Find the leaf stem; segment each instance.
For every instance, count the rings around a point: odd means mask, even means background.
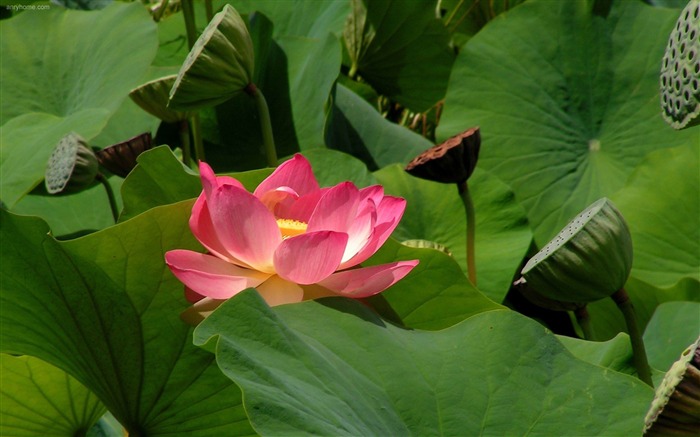
[[[651,377],[650,367],[648,363],[645,348],[639,328],[636,321],[635,311],[627,293],[623,287],[611,296],[624,316],[631,342],[633,351],[633,361],[637,371],[639,379],[646,383],[653,388],[653,383]]]
[[[96,179],[104,186],[109,202],[114,221],[116,223],[119,217],[119,212],[115,196],[112,188],[109,182],[105,176],[101,172],[97,172]]]
[[[593,338],[593,332],[592,327],[590,323],[590,316],[587,310],[586,304],[582,306],[577,308],[574,312],[577,321],[583,333],[583,339],[591,341]]]
[[[262,92],[252,82],[246,87],[245,91],[255,99],[260,121],[262,137],[263,137],[263,151],[266,157],[267,165],[271,167],[276,167],[278,163],[272,128],[268,106]]]
[[[182,152],[183,153],[182,160],[185,165],[189,168],[191,167],[191,156],[190,133],[190,129],[188,120],[182,120],[180,123],[179,130]]]
[[[469,190],[467,182],[465,181],[458,184],[458,190],[466,211],[467,226],[466,227],[466,240],[467,266],[468,276],[473,285],[477,286],[477,278],[475,260],[475,215],[473,202]]]
[[[199,161],[206,161],[203,142],[202,135],[201,123],[199,113],[194,113],[190,120],[191,126],[192,135],[194,142],[194,148],[196,159]]]
[[[205,0],[205,8],[207,21],[210,22],[213,18],[214,15],[213,8],[212,0]]]
[[[182,6],[183,17],[185,21],[185,25],[188,43],[188,48],[191,50],[195,43],[197,39],[197,34],[195,22],[194,8],[193,7],[192,0],[182,0],[181,4]]]

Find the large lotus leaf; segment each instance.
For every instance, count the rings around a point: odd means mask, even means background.
[[[611,197],[628,222],[634,243],[634,261],[631,276],[665,289],[685,277],[700,280],[700,147],[696,142],[675,148],[653,152],[637,167],[622,190]],[[700,134],[696,129],[696,134],[700,139]]]
[[[315,149],[304,152],[303,155],[308,159],[312,166],[315,176],[319,182],[320,186],[332,186],[345,181],[351,181],[359,187],[363,187],[378,184],[378,181],[362,162],[347,154],[333,150],[322,148],[324,149]]]
[[[87,12],[54,8],[38,13],[21,14],[3,22],[1,44],[3,56],[2,82],[3,94],[1,105],[3,124],[13,117],[32,112],[40,112],[65,117],[82,110],[103,108],[113,112],[118,108],[130,89],[137,85],[155,55],[157,43],[155,25],[141,5],[116,3],[103,10]]]
[[[10,208],[41,181],[50,154],[60,138],[73,130],[88,140],[97,135],[131,89],[138,84],[155,54],[156,48],[155,26],[143,7],[118,3],[99,11],[67,11],[57,7],[41,13],[21,14],[9,20],[3,20],[0,26],[0,43],[3,56],[0,78],[2,85],[2,98],[0,102],[0,122],[3,126],[2,140],[3,148],[0,164],[3,176],[2,199]]]
[[[416,112],[426,111],[444,97],[455,55],[449,46],[450,37],[441,20],[435,17],[435,4],[429,1],[409,2],[398,0],[353,0],[352,12],[346,24],[344,35],[345,41],[352,65],[350,75],[358,74],[376,89],[379,93],[387,96]]]
[[[594,2],[579,0],[557,2],[529,1],[494,19],[463,47],[453,69],[438,134],[443,139],[474,125],[481,125],[483,137],[480,164],[511,185],[517,198],[527,210],[537,244],[542,246],[584,208],[598,198],[611,195],[621,188],[635,167],[652,150],[672,147],[690,142],[699,147],[700,138],[695,131],[671,132],[660,117],[658,90],[658,73],[668,35],[678,15],[678,10],[653,8],[638,1],[615,2],[607,18],[591,13]]]
[[[38,359],[26,356],[15,357],[7,354],[0,354],[0,402],[2,406],[0,413],[0,435],[7,436],[72,436],[83,435],[104,414],[105,409],[96,396],[65,372]]]
[[[321,38],[286,36],[273,41],[269,33],[256,33],[256,25],[264,26],[265,19],[258,14],[251,25],[251,33],[257,50],[266,53],[255,66],[259,74],[257,85],[264,94],[269,108],[276,148],[279,156],[289,155],[297,151],[320,147],[324,145],[323,129],[325,121],[325,105],[340,68],[341,48],[336,37],[328,34]],[[219,147],[213,148],[213,162],[219,162],[229,170],[240,170],[264,166],[265,161],[260,149],[262,138],[257,109],[252,98],[246,94],[242,94],[217,107],[216,111],[217,137],[209,139]]]
[[[400,260],[418,259],[419,263],[408,276],[376,297],[370,298],[370,302],[386,317],[401,323],[407,327],[428,330],[438,330],[454,325],[471,316],[486,311],[503,308],[479,292],[467,279],[455,261],[448,254],[432,249],[423,249],[408,247],[398,243],[392,238],[387,241],[378,252],[362,265],[371,265],[388,263]]]
[[[663,303],[657,307],[644,332],[643,337],[651,366],[664,371],[668,370],[678,358],[683,350],[695,341],[700,334],[700,302],[684,302],[680,301]]]
[[[43,113],[30,113],[16,117],[3,125],[0,131],[0,141],[3,145],[0,149],[0,171],[2,175],[2,184],[0,184],[0,198],[10,208],[14,207],[19,200],[43,181],[45,169],[52,152],[61,139],[68,133],[75,132],[88,141],[100,132],[107,122],[109,117],[109,112],[103,108],[96,110],[84,110],[65,117],[60,117]]]
[[[341,0],[326,2],[320,2],[312,0],[281,1],[277,0],[233,0],[227,2],[232,5],[242,14],[249,14],[255,11],[262,12],[275,23],[275,36],[298,36],[314,38],[325,38],[328,33],[334,33],[337,38],[341,36],[343,25],[351,9],[349,0]]]
[[[670,287],[659,288],[638,279],[631,277],[625,286],[627,292],[634,307],[639,328],[643,332],[658,306],[663,303],[673,301],[685,301],[700,302],[700,282],[696,280],[687,278],[682,280]],[[595,340],[607,340],[614,337],[620,332],[626,332],[626,327],[623,315],[611,299],[604,299],[588,305],[588,311],[591,317],[590,321],[593,331]]]
[[[635,375],[636,373],[632,359],[632,349],[629,336],[625,333],[621,333],[609,340],[604,342],[585,341],[581,339],[563,336],[557,336],[560,342],[576,357],[584,361],[630,375]]]
[[[43,186],[39,186],[36,190],[21,199],[12,210],[15,214],[38,216],[45,220],[51,229],[53,235],[58,236],[76,235],[105,228],[114,224],[114,218],[109,204],[109,200],[104,185],[97,183],[85,190],[67,195],[56,196],[47,194]],[[121,208],[121,198],[118,194],[123,181],[120,177],[110,176],[108,180],[117,200],[117,207]]]
[[[535,322],[511,311],[491,311],[474,316],[453,327],[437,332],[406,330],[387,323],[358,303],[343,299],[329,299],[279,307],[273,312],[252,289],[227,302],[195,330],[195,343],[202,344],[215,336],[217,362],[223,372],[241,387],[252,426],[261,434],[278,435],[526,435],[630,435],[639,432],[645,410],[653,395],[650,388],[629,376],[588,364],[572,357],[552,334]]]
[[[120,217],[120,221],[125,221],[154,207],[174,203],[199,196],[202,190],[202,186],[199,176],[186,168],[175,156],[167,146],[160,146],[142,153],[137,160],[138,164],[125,180],[122,189],[124,208]],[[261,169],[236,174],[235,176],[251,191],[266,177],[271,173],[271,169]]]
[[[523,209],[515,200],[512,192],[505,184],[488,172],[477,169],[469,180],[470,191],[475,206],[476,224],[476,260],[478,289],[497,302],[501,302],[510,288],[513,278],[529,247],[532,237]],[[407,199],[406,212],[393,236],[400,241],[421,239],[435,242],[446,246],[462,269],[466,273],[466,219],[464,207],[455,184],[442,184],[413,177],[398,166],[389,166],[374,173],[388,194],[401,196]]]
[[[365,162],[369,168],[374,170],[395,163],[407,164],[416,156],[433,146],[429,140],[401,126],[395,124],[382,117],[369,103],[346,87],[340,84],[336,84],[332,97],[332,104],[325,128],[325,139],[327,147],[351,154]]]
[[[0,209],[0,233],[2,241],[0,272],[2,280],[0,298],[0,342],[3,352],[35,356],[67,372],[95,394],[131,434],[149,435],[184,433],[189,435],[242,434],[251,432],[241,402],[239,389],[222,377],[210,356],[191,345],[191,330],[179,318],[178,314],[188,306],[182,295],[182,285],[170,273],[163,260],[165,250],[176,248],[199,248],[186,225],[192,205],[191,201],[152,210],[132,220],[82,238],[60,243],[47,234],[48,228],[40,219],[16,216]]]

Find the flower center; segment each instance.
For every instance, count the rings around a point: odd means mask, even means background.
[[[284,239],[305,233],[308,225],[304,222],[296,220],[290,219],[277,219],[277,223],[280,230],[282,234],[282,238]]]

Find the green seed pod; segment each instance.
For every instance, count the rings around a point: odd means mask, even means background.
[[[206,106],[213,106],[228,100],[243,90],[252,82],[254,67],[254,55],[252,41],[244,21],[235,9],[227,4],[221,12],[217,13],[198,39],[183,64],[171,90],[169,107],[176,110],[192,110]]]
[[[538,293],[548,298],[566,302],[587,303],[608,297],[623,287],[630,273],[633,257],[631,236],[623,216],[607,198],[602,198],[591,205],[570,222],[564,229],[541,250],[527,262],[521,273],[530,287],[534,288]]]
[[[700,337],[696,342],[688,347],[681,355],[680,359],[674,363],[665,376],[661,384],[656,391],[654,399],[645,419],[644,435],[655,436],[664,436],[668,435],[681,436],[696,436],[700,434]]]
[[[94,181],[98,172],[98,162],[96,156],[83,139],[75,133],[70,133],[61,139],[50,157],[45,174],[45,184],[47,191],[51,194],[56,194],[64,192],[79,191],[91,185]]]
[[[660,75],[660,97],[663,117],[674,129],[681,129],[700,124],[700,71],[700,0],[690,0],[682,12],[676,23],[676,26],[670,35],[662,63]]]
[[[130,91],[129,96],[134,102],[147,112],[168,123],[174,123],[188,119],[193,114],[183,111],[176,111],[168,107],[170,91],[176,81],[177,75],[170,75],[146,83]]]

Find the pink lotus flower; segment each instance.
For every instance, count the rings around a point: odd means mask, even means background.
[[[217,176],[207,164],[199,163],[203,191],[194,204],[189,224],[194,235],[208,250],[208,255],[183,249],[166,252],[166,263],[176,277],[186,285],[186,297],[195,304],[182,315],[189,323],[198,323],[225,300],[250,287],[255,287],[269,305],[278,305],[326,296],[338,295],[353,298],[363,298],[379,293],[403,278],[418,264],[418,260],[402,261],[367,267],[357,267],[379,249],[396,227],[405,209],[405,199],[384,195],[382,187],[378,185],[360,189],[348,181],[329,188],[320,188],[309,163],[303,156],[297,155],[282,164],[250,194],[236,178]]]

